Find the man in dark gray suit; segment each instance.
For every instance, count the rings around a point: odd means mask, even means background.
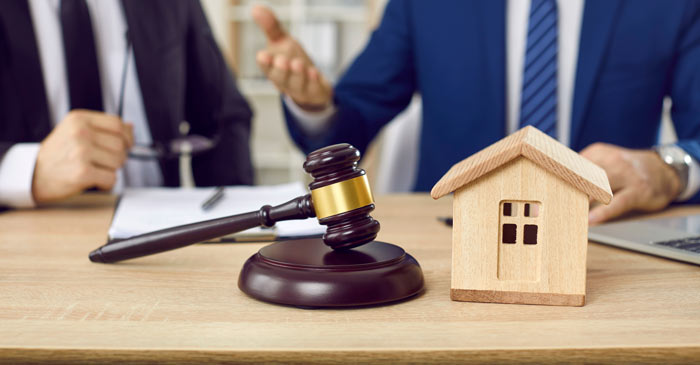
[[[195,0],[166,1],[112,0],[8,0],[0,2],[0,206],[29,206],[62,199],[90,188],[111,189],[116,185],[127,186],[179,185],[178,159],[139,161],[127,158],[128,152],[134,144],[165,145],[180,135],[179,125],[185,120],[190,126],[190,133],[207,137],[216,142],[214,147],[193,157],[192,168],[195,183],[202,186],[252,184],[253,174],[249,148],[251,110],[235,86],[235,82],[219,51],[199,2]]]

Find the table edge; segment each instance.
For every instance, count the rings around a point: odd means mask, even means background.
[[[164,362],[169,363],[213,361],[219,363],[258,363],[263,362],[308,363],[350,362],[355,363],[394,363],[398,362],[441,363],[457,362],[464,363],[505,362],[534,363],[589,362],[680,363],[690,363],[700,358],[700,345],[625,347],[513,349],[449,349],[415,350],[379,349],[373,350],[361,349],[356,351],[327,349],[303,350],[273,350],[265,351],[257,350],[193,349],[172,350],[156,349],[94,349],[13,347],[0,348],[0,364],[45,363],[81,363],[100,364]]]

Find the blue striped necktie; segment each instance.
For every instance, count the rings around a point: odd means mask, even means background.
[[[558,35],[558,13],[556,0],[532,0],[530,11],[524,69],[521,100],[520,121],[520,126],[532,125],[556,139],[557,135],[557,77]]]

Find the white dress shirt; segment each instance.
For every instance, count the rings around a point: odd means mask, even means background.
[[[69,98],[59,8],[60,0],[28,0],[42,68],[43,78],[51,121],[55,127],[69,111]],[[120,0],[87,0],[93,28],[102,89],[104,112],[116,115],[127,46],[125,34],[127,26]],[[10,148],[0,163],[0,205],[19,207],[30,207],[34,205],[31,190],[35,162],[39,149],[39,143],[20,143]],[[135,144],[150,145],[152,140],[146,117],[132,50],[128,62],[123,107],[123,119],[133,124]],[[114,191],[120,191],[126,186],[162,186],[162,176],[158,162],[129,159],[118,173]]]
[[[585,0],[558,0],[558,77],[557,94],[558,100],[557,123],[558,141],[570,146],[571,115],[582,18]],[[506,33],[507,83],[507,132],[512,133],[520,128],[519,114],[521,101],[522,81],[531,0],[508,0],[507,5]],[[315,112],[305,111],[295,104],[289,96],[285,95],[283,99],[286,106],[299,123],[302,130],[309,135],[321,133],[335,112],[335,106],[330,106],[323,111]],[[688,185],[676,201],[687,200],[700,190],[700,165],[694,159],[690,166]]]

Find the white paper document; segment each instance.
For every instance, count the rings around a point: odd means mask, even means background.
[[[299,196],[305,195],[309,192],[301,182],[270,186],[246,186],[226,187],[223,197],[217,204],[207,211],[201,210],[202,203],[211,196],[216,188],[140,188],[126,189],[122,195],[115,212],[109,232],[109,239],[120,239],[171,227],[258,210],[264,205],[268,204],[273,206],[284,203]],[[279,222],[272,229],[260,228],[253,228],[233,236],[242,239],[259,237],[290,238],[317,235],[325,233],[325,226],[320,225],[315,217],[303,220],[295,220]]]

